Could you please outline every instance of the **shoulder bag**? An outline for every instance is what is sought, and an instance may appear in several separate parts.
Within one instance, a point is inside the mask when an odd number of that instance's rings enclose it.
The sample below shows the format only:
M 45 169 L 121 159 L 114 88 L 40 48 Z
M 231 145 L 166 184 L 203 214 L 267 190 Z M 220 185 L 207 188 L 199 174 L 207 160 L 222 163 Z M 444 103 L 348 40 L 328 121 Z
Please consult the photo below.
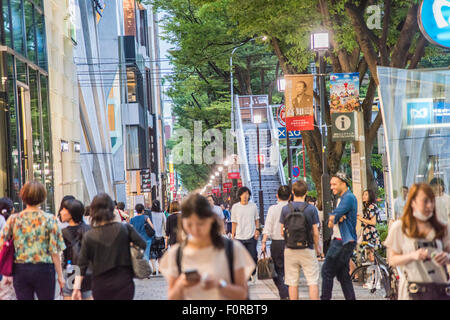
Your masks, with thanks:
M 14 219 L 11 224 L 8 234 L 8 239 L 4 243 L 1 249 L 0 254 L 0 274 L 6 276 L 10 276 L 12 275 L 14 260 L 14 255 L 15 253 L 13 239 L 13 231 L 16 215 L 12 215 L 9 219 Z
M 148 260 L 144 256 L 144 250 L 131 242 L 130 232 L 132 232 L 128 229 L 132 226 L 126 224 L 128 231 L 130 242 L 130 253 L 133 271 L 134 273 L 134 277 L 140 279 L 144 279 L 149 277 L 151 273 L 151 268 Z
M 155 235 L 155 231 L 152 227 L 147 221 L 147 219 L 144 223 L 144 228 L 146 233 L 149 237 L 153 237 Z M 151 215 L 151 212 L 148 216 L 151 222 L 153 223 Z
M 259 259 L 257 263 L 257 274 L 258 280 L 266 280 L 275 278 L 277 275 L 274 264 L 273 259 L 270 257 L 266 257 L 266 253 L 262 252 L 261 256 L 263 257 Z

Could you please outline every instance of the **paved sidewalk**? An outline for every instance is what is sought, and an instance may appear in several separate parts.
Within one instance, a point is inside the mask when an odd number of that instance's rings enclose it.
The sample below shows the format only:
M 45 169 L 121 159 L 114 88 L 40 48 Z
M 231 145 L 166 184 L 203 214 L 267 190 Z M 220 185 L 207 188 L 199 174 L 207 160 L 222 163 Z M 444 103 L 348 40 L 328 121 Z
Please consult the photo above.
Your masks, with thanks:
M 165 280 L 161 275 L 150 279 L 142 280 L 135 280 L 136 289 L 135 296 L 135 300 L 167 300 L 167 284 Z M 279 300 L 279 297 L 277 289 L 272 280 L 256 280 L 254 284 L 249 283 L 250 300 Z M 363 289 L 361 285 L 355 284 L 354 286 L 356 296 L 358 300 L 383 300 L 384 290 L 378 290 L 372 295 L 367 289 Z M 302 275 L 299 286 L 299 300 L 309 300 L 308 288 L 306 284 L 306 280 Z M 333 289 L 333 300 L 345 300 L 339 283 L 336 279 Z M 319 291 L 321 291 L 320 284 L 319 282 Z

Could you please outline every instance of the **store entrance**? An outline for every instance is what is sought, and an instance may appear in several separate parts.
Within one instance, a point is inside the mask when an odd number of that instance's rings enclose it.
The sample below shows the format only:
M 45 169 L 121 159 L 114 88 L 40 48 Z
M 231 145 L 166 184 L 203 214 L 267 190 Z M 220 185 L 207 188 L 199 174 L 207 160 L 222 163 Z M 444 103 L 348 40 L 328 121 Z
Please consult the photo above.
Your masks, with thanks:
M 30 95 L 28 86 L 17 81 L 17 96 L 19 119 L 19 130 L 21 146 L 21 173 L 22 185 L 29 181 L 33 180 L 33 174 L 32 133 L 31 122 L 30 99 Z

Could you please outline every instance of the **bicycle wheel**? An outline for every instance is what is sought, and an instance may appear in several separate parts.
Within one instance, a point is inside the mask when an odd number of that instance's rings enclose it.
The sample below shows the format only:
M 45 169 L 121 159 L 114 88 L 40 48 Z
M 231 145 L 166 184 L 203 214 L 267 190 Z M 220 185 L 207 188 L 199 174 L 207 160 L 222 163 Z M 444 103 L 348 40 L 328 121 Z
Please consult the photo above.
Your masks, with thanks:
M 373 265 L 364 265 L 358 267 L 352 272 L 351 277 L 352 282 L 366 283 L 364 282 L 366 282 L 369 275 L 367 272 L 367 268 Z

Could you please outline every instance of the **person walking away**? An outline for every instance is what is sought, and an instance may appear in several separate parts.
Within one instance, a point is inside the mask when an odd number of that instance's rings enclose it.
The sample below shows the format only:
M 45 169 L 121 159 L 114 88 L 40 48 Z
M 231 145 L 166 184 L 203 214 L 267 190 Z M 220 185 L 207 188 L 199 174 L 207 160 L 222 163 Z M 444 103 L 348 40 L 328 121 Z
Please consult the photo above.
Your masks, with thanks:
M 309 296 L 311 300 L 319 300 L 319 290 L 318 286 L 319 278 L 319 265 L 317 256 L 321 255 L 319 243 L 319 218 L 317 209 L 305 201 L 306 194 L 308 190 L 307 183 L 301 179 L 293 184 L 292 190 L 293 198 L 293 202 L 283 207 L 279 221 L 281 225 L 280 230 L 284 234 L 285 244 L 284 256 L 285 266 L 285 282 L 289 287 L 289 294 L 290 300 L 298 300 L 298 285 L 300 278 L 300 269 L 303 269 L 309 289 Z
M 217 205 L 216 206 L 216 202 L 213 196 L 209 194 L 207 198 L 209 202 L 213 209 L 213 212 L 215 212 L 220 222 L 223 227 L 222 229 L 222 233 L 225 234 L 226 230 L 225 221 L 225 216 L 224 216 L 222 208 Z
M 448 274 L 444 268 L 450 264 L 450 246 L 449 227 L 440 222 L 436 211 L 435 198 L 432 188 L 428 184 L 421 183 L 412 185 L 408 195 L 402 218 L 392 224 L 384 244 L 388 249 L 388 264 L 393 267 L 399 267 L 400 271 L 398 300 L 450 300 L 450 287 Z
M 408 194 L 408 188 L 407 186 L 403 186 L 401 190 L 401 193 L 399 197 L 397 197 L 394 201 L 394 218 L 397 219 L 401 218 L 401 217 L 403 213 L 403 209 L 405 205 L 407 196 Z
M 434 193 L 436 201 L 435 205 L 438 219 L 442 224 L 448 224 L 450 220 L 450 196 L 445 193 L 445 186 L 444 181 L 440 178 L 434 178 L 430 181 L 430 185 Z
M 55 300 L 56 274 L 59 287 L 63 288 L 65 283 L 61 265 L 60 254 L 65 248 L 63 237 L 59 228 L 56 216 L 44 212 L 40 209 L 40 205 L 46 200 L 46 189 L 41 183 L 33 181 L 25 184 L 20 191 L 20 197 L 27 208 L 20 213 L 11 215 L 2 231 L 0 235 L 0 247 L 2 247 L 4 242 L 12 236 L 15 250 L 13 272 L 13 285 L 18 300 L 34 300 L 35 293 L 39 300 Z
M 146 241 L 146 249 L 144 255 L 145 259 L 149 260 L 150 258 L 150 250 L 153 239 L 153 237 L 149 237 L 145 230 L 145 224 L 147 223 L 155 230 L 154 226 L 152 222 L 149 217 L 145 214 L 144 215 L 144 210 L 145 208 L 143 204 L 136 204 L 135 209 L 137 215 L 132 218 L 131 217 L 130 223 L 135 229 L 140 236 Z
M 13 285 L 13 280 L 12 276 L 4 276 L 0 274 L 0 300 L 17 300 L 15 293 Z M 12 214 L 14 214 L 15 210 L 12 199 L 7 198 L 0 198 L 0 221 L 3 221 L 2 225 L 0 225 L 0 232 L 6 224 L 6 222 Z
M 330 184 L 333 194 L 339 197 L 336 209 L 330 215 L 328 223 L 328 227 L 333 230 L 332 239 L 322 267 L 322 291 L 321 300 L 330 300 L 332 297 L 333 281 L 336 276 L 340 284 L 346 300 L 356 300 L 353 284 L 349 272 L 349 261 L 355 248 L 356 244 L 357 200 L 350 190 L 348 181 L 345 174 L 339 172 L 331 178 Z
M 266 251 L 266 242 L 270 236 L 271 242 L 270 252 L 273 260 L 277 277 L 272 279 L 277 287 L 279 294 L 281 300 L 289 300 L 289 295 L 288 288 L 284 282 L 285 281 L 284 272 L 284 252 L 285 244 L 281 229 L 280 218 L 283 207 L 287 205 L 291 195 L 291 191 L 289 186 L 280 186 L 276 195 L 278 203 L 269 207 L 263 232 L 263 237 L 261 247 L 261 251 L 265 253 Z
M 168 283 L 168 299 L 173 300 L 185 300 L 189 299 L 202 300 L 243 300 L 248 298 L 247 279 L 255 268 L 255 264 L 250 255 L 240 242 L 231 240 L 222 236 L 219 223 L 207 199 L 199 194 L 193 194 L 182 202 L 178 231 L 179 243 L 172 246 L 161 260 L 161 271 Z M 181 239 L 181 233 L 186 233 L 187 237 L 183 242 Z
M 222 211 L 223 211 L 225 227 L 225 232 L 228 237 L 231 238 L 232 227 L 231 218 L 231 213 L 228 209 L 228 205 L 226 205 L 222 204 L 221 207 Z
M 62 233 L 66 248 L 63 252 L 63 265 L 66 277 L 63 292 L 64 300 L 72 300 L 73 288 L 73 281 L 75 277 L 76 271 L 74 268 L 78 268 L 78 257 L 80 252 L 82 240 L 85 233 L 90 229 L 89 225 L 85 224 L 83 220 L 84 206 L 79 200 L 67 200 L 62 203 L 61 218 L 61 222 L 66 222 L 70 225 L 63 229 Z M 81 288 L 82 300 L 92 300 L 91 279 L 91 270 L 88 270 L 87 274 L 84 278 Z
M 374 246 L 374 250 L 377 250 L 381 248 L 381 244 L 380 239 L 378 232 L 376 228 L 377 218 L 378 212 L 379 210 L 376 204 L 376 196 L 373 190 L 368 189 L 363 192 L 363 210 L 362 215 L 357 214 L 357 220 L 361 221 L 362 235 L 361 241 L 370 243 Z M 362 286 L 368 289 L 372 289 L 373 280 L 369 277 L 368 281 Z M 349 275 L 353 272 L 356 266 L 351 258 L 350 260 L 350 268 Z M 371 250 L 368 255 L 369 262 L 374 262 L 374 255 Z
M 177 229 L 180 210 L 180 206 L 178 201 L 172 201 L 169 207 L 170 216 L 167 218 L 165 234 L 166 236 L 165 250 L 166 249 L 170 246 L 173 246 L 177 241 Z
M 117 205 L 117 209 L 122 222 L 126 222 L 129 223 L 130 221 L 130 217 L 125 211 L 125 203 L 123 202 L 119 202 Z
M 260 234 L 259 225 L 259 219 L 257 207 L 255 203 L 249 201 L 252 192 L 246 187 L 241 187 L 238 191 L 238 198 L 240 202 L 234 204 L 231 211 L 232 233 L 232 239 L 235 239 L 241 242 L 248 251 L 256 264 L 258 259 L 257 246 L 257 240 Z M 251 277 L 251 281 L 255 282 L 254 272 Z
M 153 201 L 150 215 L 150 219 L 153 223 L 155 232 L 155 235 L 152 242 L 150 252 L 150 259 L 153 270 L 152 275 L 159 275 L 159 262 L 163 254 L 163 252 L 166 246 L 165 241 L 165 235 L 166 217 L 164 213 L 162 212 L 159 200 Z
M 92 228 L 85 233 L 82 244 L 78 260 L 78 265 L 80 269 L 80 275 L 75 276 L 75 282 L 72 297 L 73 300 L 81 300 L 82 296 L 80 291 L 83 279 L 87 273 L 88 266 L 92 266 L 92 292 L 94 300 L 132 300 L 134 296 L 135 288 L 133 279 L 134 275 L 130 251 L 130 243 L 144 250 L 146 249 L 146 242 L 131 225 L 119 222 L 115 222 L 114 207 L 114 203 L 110 196 L 104 193 L 100 193 L 93 199 L 90 207 L 92 223 Z

